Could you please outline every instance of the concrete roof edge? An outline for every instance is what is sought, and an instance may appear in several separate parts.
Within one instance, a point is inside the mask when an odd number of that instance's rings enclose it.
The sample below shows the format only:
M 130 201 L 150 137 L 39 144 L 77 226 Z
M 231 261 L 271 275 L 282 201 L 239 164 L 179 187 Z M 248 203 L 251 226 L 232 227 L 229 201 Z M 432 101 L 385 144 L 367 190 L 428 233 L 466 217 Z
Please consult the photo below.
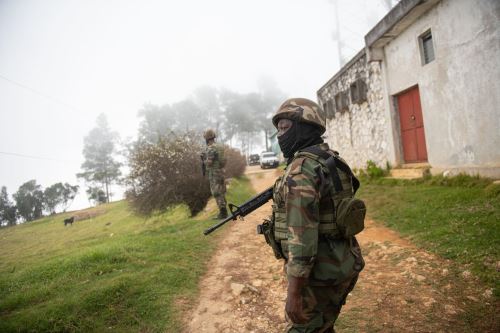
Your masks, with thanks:
M 365 36 L 365 44 L 367 48 L 375 47 L 379 47 L 385 44 L 403 31 L 419 17 L 429 10 L 442 0 L 401 0 L 398 4 L 387 13 L 382 20 L 377 23 Z M 379 41 L 383 41 L 380 44 Z
M 429 0 L 402 0 L 388 12 L 381 21 L 378 22 L 365 36 L 365 43 L 367 47 L 371 46 L 386 33 L 389 31 L 402 19 L 413 9 L 417 6 L 428 1 Z

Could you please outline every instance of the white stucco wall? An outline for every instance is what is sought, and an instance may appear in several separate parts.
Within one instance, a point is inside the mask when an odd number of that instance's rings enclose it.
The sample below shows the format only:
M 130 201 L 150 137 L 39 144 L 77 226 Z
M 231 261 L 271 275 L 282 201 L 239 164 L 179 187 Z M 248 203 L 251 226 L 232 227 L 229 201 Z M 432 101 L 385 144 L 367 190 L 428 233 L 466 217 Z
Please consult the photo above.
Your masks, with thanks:
M 451 170 L 455 172 L 462 171 L 477 172 L 486 176 L 500 178 L 500 0 L 443 0 L 384 47 L 384 62 L 387 78 L 387 93 L 392 96 L 415 85 L 419 86 L 429 163 L 435 171 Z M 422 67 L 418 41 L 418 37 L 431 28 L 436 60 Z M 396 146 L 401 143 L 396 133 L 394 139 Z

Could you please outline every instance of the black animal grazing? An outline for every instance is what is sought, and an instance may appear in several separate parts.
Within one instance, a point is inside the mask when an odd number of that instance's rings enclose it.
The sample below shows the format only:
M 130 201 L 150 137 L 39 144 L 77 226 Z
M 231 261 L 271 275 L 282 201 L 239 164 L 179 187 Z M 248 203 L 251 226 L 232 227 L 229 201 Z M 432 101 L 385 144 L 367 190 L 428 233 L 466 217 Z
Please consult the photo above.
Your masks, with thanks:
M 64 225 L 66 226 L 68 224 L 72 225 L 74 221 L 74 216 L 71 217 L 64 220 Z

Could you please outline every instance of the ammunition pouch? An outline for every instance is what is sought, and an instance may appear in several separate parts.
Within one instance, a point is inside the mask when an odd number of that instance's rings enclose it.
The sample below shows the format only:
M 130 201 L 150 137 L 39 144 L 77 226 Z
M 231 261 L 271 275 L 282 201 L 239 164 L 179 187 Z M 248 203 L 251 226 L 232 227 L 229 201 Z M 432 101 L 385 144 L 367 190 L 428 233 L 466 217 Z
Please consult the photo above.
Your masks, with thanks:
M 354 236 L 360 232 L 364 229 L 364 221 L 366 213 L 366 207 L 363 201 L 356 198 L 345 198 L 339 201 L 336 208 L 336 221 L 337 227 L 341 234 L 345 239 L 349 239 Z
M 284 258 L 283 252 L 281 248 L 281 245 L 276 241 L 274 233 L 274 224 L 271 220 L 265 219 L 263 223 L 257 226 L 257 234 L 263 234 L 266 241 L 266 242 L 272 249 L 276 258 L 276 259 L 280 259 Z

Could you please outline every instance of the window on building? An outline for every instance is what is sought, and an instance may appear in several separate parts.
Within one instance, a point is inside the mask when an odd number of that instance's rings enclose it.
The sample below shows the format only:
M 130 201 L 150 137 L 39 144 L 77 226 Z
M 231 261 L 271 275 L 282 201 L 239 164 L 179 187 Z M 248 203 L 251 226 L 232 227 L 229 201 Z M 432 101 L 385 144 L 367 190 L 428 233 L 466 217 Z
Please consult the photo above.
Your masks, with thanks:
M 348 96 L 346 92 L 340 92 L 335 95 L 335 107 L 337 112 L 347 111 L 349 108 L 348 103 L 349 105 Z
M 332 99 L 330 99 L 324 103 L 323 104 L 323 109 L 327 118 L 327 119 L 331 119 L 335 117 L 335 110 L 334 105 Z
M 334 118 L 335 114 L 335 108 L 334 103 L 332 99 L 329 99 L 327 103 L 327 105 L 329 112 L 330 118 Z
M 431 30 L 428 30 L 423 34 L 419 37 L 420 53 L 421 53 L 422 65 L 423 65 L 427 64 L 431 62 L 435 59 L 435 55 Z
M 353 82 L 350 86 L 351 102 L 355 104 L 360 104 L 367 100 L 367 88 L 366 84 L 363 79 L 357 79 L 357 80 Z

